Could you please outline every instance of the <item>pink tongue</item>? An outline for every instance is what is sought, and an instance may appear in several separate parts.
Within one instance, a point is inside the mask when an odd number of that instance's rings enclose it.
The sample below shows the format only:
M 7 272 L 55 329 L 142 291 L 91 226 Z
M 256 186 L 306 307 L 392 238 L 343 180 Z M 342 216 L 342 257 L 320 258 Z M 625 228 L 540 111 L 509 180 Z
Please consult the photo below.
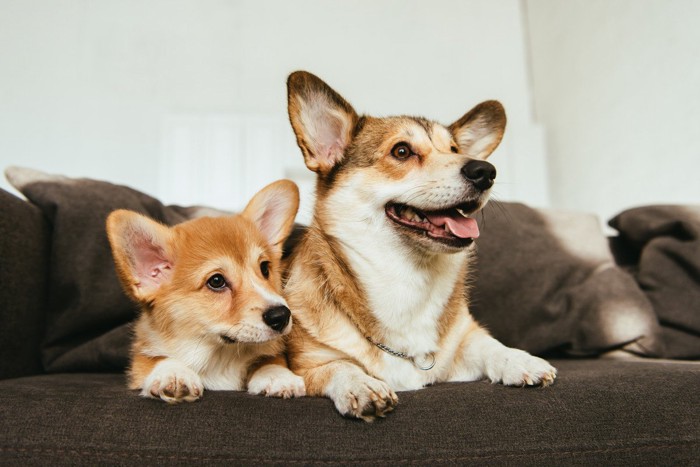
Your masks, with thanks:
M 466 218 L 459 215 L 456 217 L 451 217 L 440 214 L 428 214 L 427 216 L 431 223 L 440 227 L 446 224 L 448 225 L 451 232 L 456 236 L 460 238 L 479 238 L 479 229 L 476 220 L 472 218 Z

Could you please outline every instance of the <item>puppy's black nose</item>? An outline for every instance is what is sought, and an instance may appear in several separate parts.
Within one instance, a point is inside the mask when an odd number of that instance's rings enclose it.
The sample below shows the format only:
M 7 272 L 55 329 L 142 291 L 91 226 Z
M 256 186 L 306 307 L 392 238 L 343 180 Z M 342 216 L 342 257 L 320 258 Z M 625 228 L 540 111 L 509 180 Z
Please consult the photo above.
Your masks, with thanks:
M 493 184 L 496 177 L 496 168 L 491 164 L 485 161 L 479 160 L 471 160 L 462 167 L 461 171 L 464 177 L 469 181 L 473 183 L 476 188 L 483 191 L 489 189 Z
M 277 306 L 266 310 L 263 314 L 263 321 L 270 327 L 274 330 L 278 332 L 283 331 L 289 322 L 291 315 L 290 310 L 285 306 Z

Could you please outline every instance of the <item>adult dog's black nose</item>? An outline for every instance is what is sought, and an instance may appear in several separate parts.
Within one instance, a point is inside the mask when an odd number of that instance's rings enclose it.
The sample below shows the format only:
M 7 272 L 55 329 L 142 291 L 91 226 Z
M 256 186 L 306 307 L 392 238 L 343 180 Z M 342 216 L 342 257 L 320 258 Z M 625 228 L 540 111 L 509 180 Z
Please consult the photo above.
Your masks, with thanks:
M 290 310 L 285 306 L 278 306 L 270 308 L 263 313 L 263 321 L 270 327 L 274 330 L 279 332 L 283 331 L 289 322 L 291 315 Z
M 493 184 L 496 177 L 496 168 L 491 164 L 485 161 L 479 160 L 471 160 L 462 167 L 461 171 L 464 177 L 469 181 L 473 183 L 476 188 L 483 191 L 489 189 Z

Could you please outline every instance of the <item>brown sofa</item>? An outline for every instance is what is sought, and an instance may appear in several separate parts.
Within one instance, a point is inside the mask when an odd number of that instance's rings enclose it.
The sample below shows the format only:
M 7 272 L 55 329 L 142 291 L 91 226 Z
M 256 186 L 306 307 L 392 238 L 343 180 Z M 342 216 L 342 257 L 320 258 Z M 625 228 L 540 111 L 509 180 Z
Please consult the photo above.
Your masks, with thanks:
M 171 224 L 197 214 L 199 209 L 164 206 L 147 195 L 103 182 L 51 178 L 35 173 L 29 179 L 15 176 L 13 181 L 31 202 L 0 191 L 0 408 L 0 465 L 108 464 L 345 464 L 650 465 L 697 465 L 700 460 L 700 364 L 697 360 L 694 321 L 680 327 L 658 313 L 660 293 L 645 281 L 645 254 L 617 239 L 613 252 L 590 254 L 582 264 L 571 265 L 595 249 L 588 243 L 569 249 L 567 259 L 553 259 L 530 243 L 540 241 L 551 250 L 568 234 L 539 231 L 554 220 L 573 223 L 560 215 L 535 211 L 521 205 L 503 205 L 494 212 L 507 211 L 505 228 L 494 214 L 488 214 L 479 247 L 479 277 L 474 285 L 474 312 L 503 341 L 549 357 L 560 372 L 555 384 L 546 388 L 511 388 L 488 383 L 440 384 L 417 391 L 399 393 L 400 405 L 386 418 L 371 424 L 342 418 L 328 399 L 308 397 L 290 400 L 269 399 L 240 392 L 207 392 L 200 402 L 173 406 L 141 398 L 126 388 L 123 372 L 129 337 L 129 324 L 136 311 L 119 289 L 100 228 L 107 212 L 117 207 L 135 208 Z M 533 271 L 542 269 L 544 261 L 553 277 L 532 279 Z M 597 264 L 614 257 L 633 269 Z M 526 237 L 528 245 L 519 245 L 504 234 Z M 693 240 L 686 235 L 681 242 L 684 247 Z M 498 263 L 508 255 L 508 269 Z M 608 333 L 599 326 L 613 322 Z M 700 302 L 695 302 L 694 314 L 700 313 Z M 657 357 L 684 357 L 685 361 Z

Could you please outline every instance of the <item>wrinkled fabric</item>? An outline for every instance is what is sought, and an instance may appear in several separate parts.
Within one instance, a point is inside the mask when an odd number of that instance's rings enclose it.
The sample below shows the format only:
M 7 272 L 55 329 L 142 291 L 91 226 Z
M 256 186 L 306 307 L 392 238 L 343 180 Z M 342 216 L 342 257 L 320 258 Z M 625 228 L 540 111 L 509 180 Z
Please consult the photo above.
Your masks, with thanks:
M 8 179 L 27 199 L 40 208 L 51 227 L 47 298 L 46 325 L 41 350 L 44 369 L 49 372 L 76 371 L 106 371 L 121 370 L 127 365 L 131 323 L 139 311 L 138 306 L 125 295 L 117 278 L 105 227 L 107 216 L 115 209 L 128 209 L 145 214 L 162 223 L 172 225 L 186 220 L 191 211 L 174 206 L 165 206 L 153 197 L 127 187 L 89 179 L 73 179 L 45 174 L 37 171 L 13 168 L 7 170 Z
M 615 349 L 622 349 L 646 356 L 659 356 L 664 352 L 657 318 L 651 304 L 630 274 L 616 264 L 597 218 L 593 215 L 532 208 L 518 203 L 489 203 L 478 217 L 482 232 L 477 244 L 475 265 L 471 274 L 471 312 L 497 338 L 507 345 L 524 349 L 537 354 L 558 350 L 577 355 L 595 355 Z
M 626 249 L 625 256 L 642 289 L 651 302 L 660 322 L 665 349 L 664 356 L 670 358 L 700 359 L 700 206 L 647 206 L 624 211 L 609 221 L 610 225 L 619 232 L 618 247 Z

